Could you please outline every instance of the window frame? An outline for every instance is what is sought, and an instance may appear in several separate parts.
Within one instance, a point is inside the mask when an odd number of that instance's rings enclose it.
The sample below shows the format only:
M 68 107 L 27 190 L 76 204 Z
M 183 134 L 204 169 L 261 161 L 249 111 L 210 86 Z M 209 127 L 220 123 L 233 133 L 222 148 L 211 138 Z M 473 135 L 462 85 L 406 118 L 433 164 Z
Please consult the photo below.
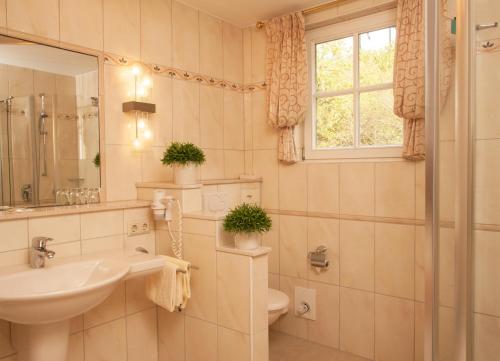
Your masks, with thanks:
M 371 91 L 393 89 L 393 83 L 365 86 L 359 86 L 359 34 L 396 26 L 396 14 L 395 9 L 375 14 L 306 31 L 306 41 L 309 63 L 309 87 L 310 93 L 309 108 L 304 127 L 304 160 L 374 158 L 400 158 L 403 150 L 402 145 L 365 146 L 359 145 L 359 129 L 358 122 L 360 110 L 360 102 L 355 99 L 360 99 L 360 94 Z M 347 148 L 315 148 L 316 110 L 317 92 L 324 96 L 354 95 L 355 146 Z M 334 91 L 324 91 L 316 92 L 316 45 L 321 43 L 353 36 L 353 53 L 354 61 L 353 88 L 348 90 Z

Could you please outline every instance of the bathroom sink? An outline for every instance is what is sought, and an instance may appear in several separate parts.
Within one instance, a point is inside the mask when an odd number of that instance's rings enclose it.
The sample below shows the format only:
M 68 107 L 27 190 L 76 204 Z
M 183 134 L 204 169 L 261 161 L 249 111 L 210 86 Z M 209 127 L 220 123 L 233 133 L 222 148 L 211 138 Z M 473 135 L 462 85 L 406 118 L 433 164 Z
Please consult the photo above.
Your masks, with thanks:
M 51 265 L 45 268 L 37 269 L 31 269 L 26 266 L 22 269 L 16 268 L 0 270 L 0 318 L 16 323 L 33 325 L 53 323 L 69 319 L 85 312 L 98 305 L 110 295 L 118 284 L 129 272 L 130 267 L 128 263 L 110 259 L 96 259 L 92 260 L 81 260 Z

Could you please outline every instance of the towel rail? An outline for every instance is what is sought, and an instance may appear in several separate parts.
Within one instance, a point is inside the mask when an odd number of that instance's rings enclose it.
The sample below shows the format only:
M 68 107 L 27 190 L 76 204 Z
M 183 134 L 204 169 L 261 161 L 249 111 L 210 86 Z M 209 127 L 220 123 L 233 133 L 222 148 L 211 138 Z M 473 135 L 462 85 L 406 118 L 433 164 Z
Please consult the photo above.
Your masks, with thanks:
M 199 267 L 193 265 L 189 265 L 188 268 L 192 270 L 194 269 L 195 270 L 199 270 Z M 177 269 L 176 272 L 181 273 L 187 273 L 186 271 L 179 269 Z

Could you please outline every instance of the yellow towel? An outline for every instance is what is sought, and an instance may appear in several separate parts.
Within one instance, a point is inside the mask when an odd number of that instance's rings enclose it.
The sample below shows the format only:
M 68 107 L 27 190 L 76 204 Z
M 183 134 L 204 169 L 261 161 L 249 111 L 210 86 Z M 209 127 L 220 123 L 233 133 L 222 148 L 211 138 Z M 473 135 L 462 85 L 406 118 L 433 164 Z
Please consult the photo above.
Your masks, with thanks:
M 165 260 L 165 266 L 161 271 L 149 276 L 146 281 L 146 294 L 149 299 L 161 307 L 173 313 L 176 309 L 183 309 L 186 307 L 188 300 L 191 296 L 190 283 L 190 263 L 176 258 L 166 256 L 162 256 Z

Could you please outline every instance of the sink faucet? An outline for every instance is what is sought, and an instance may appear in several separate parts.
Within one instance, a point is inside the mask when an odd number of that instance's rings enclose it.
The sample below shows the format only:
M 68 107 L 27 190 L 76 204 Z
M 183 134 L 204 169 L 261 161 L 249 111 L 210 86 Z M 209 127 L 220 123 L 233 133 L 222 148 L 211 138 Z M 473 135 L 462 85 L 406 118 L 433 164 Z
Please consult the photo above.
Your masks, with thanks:
M 32 240 L 32 246 L 30 250 L 30 268 L 43 268 L 45 265 L 45 258 L 53 259 L 55 255 L 55 251 L 47 250 L 46 247 L 47 242 L 53 241 L 53 238 L 43 237 L 34 237 Z

